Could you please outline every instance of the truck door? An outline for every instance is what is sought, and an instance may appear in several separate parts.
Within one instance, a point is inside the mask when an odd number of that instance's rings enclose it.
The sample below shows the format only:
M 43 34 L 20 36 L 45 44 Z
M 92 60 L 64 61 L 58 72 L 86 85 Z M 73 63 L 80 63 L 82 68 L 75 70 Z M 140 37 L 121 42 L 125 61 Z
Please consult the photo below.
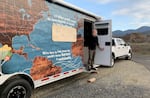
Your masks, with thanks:
M 115 46 L 116 51 L 115 52 L 115 56 L 118 57 L 122 56 L 124 53 L 124 46 L 120 38 L 116 38 L 115 42 L 116 44 L 116 48 Z
M 95 67 L 100 65 L 111 66 L 112 64 L 111 65 L 112 55 L 112 34 L 111 27 L 112 29 L 111 25 L 112 26 L 111 20 L 104 20 L 106 21 L 95 22 L 94 25 L 95 27 L 93 28 L 97 29 L 97 34 L 100 47 L 104 48 L 104 49 L 102 52 L 98 47 L 96 50 L 95 58 L 94 62 L 95 66 L 94 64 Z
M 129 52 L 129 50 L 127 46 L 125 45 L 127 45 L 125 41 L 122 39 L 121 40 L 123 48 L 122 53 L 123 51 L 123 55 L 127 55 Z

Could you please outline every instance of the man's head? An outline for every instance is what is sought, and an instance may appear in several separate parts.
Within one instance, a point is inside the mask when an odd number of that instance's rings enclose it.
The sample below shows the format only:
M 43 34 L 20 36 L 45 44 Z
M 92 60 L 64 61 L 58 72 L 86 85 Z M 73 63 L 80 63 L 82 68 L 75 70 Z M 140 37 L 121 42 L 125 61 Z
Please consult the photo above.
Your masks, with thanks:
M 97 36 L 97 30 L 95 29 L 93 29 L 92 34 L 93 36 Z

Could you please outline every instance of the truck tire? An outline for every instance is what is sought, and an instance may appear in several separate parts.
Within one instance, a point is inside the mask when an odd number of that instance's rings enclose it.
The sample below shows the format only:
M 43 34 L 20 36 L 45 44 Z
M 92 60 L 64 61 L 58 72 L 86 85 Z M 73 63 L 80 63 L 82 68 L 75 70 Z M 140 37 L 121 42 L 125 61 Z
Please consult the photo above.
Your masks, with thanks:
M 111 65 L 111 67 L 114 67 L 115 62 L 115 58 L 113 54 L 112 56 Z
M 132 58 L 132 53 L 130 49 L 129 54 L 129 55 L 125 57 L 125 60 L 131 60 Z
M 0 89 L 1 89 L 0 92 L 1 90 L 0 94 L 0 98 L 30 98 L 31 96 L 32 88 L 28 81 L 27 81 L 24 79 L 18 78 L 20 79 L 16 78 L 18 79 L 9 80 L 5 83 L 4 84 Z

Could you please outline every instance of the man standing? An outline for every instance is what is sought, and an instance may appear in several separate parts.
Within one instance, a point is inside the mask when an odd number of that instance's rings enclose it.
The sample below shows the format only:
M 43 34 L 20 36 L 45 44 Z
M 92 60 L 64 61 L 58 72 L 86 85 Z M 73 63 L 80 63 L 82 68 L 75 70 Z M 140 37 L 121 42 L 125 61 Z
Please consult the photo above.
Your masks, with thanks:
M 105 48 L 101 48 L 99 44 L 97 35 L 97 31 L 95 28 L 92 32 L 92 35 L 89 40 L 89 46 L 88 44 L 89 53 L 88 64 L 89 64 L 88 68 L 89 72 L 91 70 L 95 70 L 97 69 L 93 67 L 95 55 L 96 49 L 97 46 L 100 50 L 101 51 L 105 50 L 103 49 Z

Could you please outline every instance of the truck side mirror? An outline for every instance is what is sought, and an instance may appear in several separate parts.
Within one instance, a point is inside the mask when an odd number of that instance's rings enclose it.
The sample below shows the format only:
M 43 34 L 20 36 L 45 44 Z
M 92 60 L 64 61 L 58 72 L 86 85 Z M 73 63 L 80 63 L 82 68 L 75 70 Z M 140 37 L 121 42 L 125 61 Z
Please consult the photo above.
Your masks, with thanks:
M 129 43 L 125 43 L 125 46 L 129 46 Z

